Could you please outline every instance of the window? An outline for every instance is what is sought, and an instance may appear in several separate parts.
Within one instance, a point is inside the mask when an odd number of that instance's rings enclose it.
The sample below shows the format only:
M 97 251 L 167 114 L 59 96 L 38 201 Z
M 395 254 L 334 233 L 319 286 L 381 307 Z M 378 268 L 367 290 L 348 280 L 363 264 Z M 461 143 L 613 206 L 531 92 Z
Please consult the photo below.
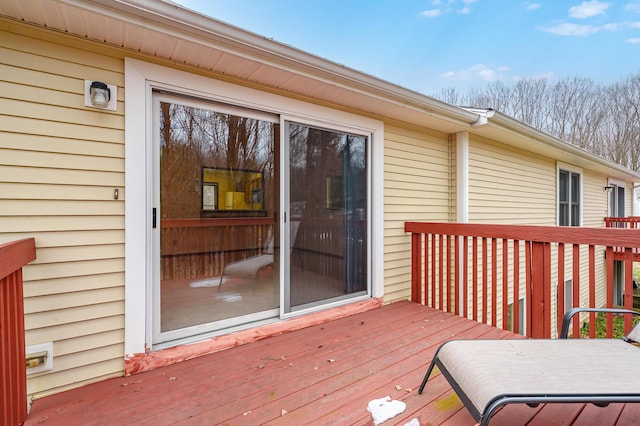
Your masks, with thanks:
M 581 226 L 581 176 L 579 172 L 561 169 L 558 172 L 558 226 Z

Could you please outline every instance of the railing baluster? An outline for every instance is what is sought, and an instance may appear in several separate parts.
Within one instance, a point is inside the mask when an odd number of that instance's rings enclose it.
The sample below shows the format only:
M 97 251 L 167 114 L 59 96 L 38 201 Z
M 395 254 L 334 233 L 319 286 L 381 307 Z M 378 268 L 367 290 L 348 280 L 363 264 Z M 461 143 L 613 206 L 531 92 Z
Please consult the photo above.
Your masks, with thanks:
M 491 293 L 492 299 L 491 303 L 492 309 L 492 326 L 497 327 L 497 263 L 497 241 L 496 237 L 491 239 L 492 261 L 491 265 L 492 273 L 492 281 Z
M 596 295 L 595 272 L 595 249 L 594 245 L 589 245 L 588 252 L 589 250 L 588 257 L 589 266 L 588 264 L 589 282 L 589 306 L 596 306 Z M 589 314 L 590 320 L 590 324 L 595 324 L 596 318 L 596 314 L 592 312 Z M 595 339 L 596 335 L 596 327 L 590 327 L 590 337 Z
M 453 236 L 447 234 L 446 239 L 446 251 L 447 255 L 446 270 L 446 275 L 445 273 L 446 281 L 447 307 L 446 312 L 453 312 L 454 308 L 451 301 L 455 299 L 452 296 L 452 291 L 454 291 L 451 281 L 452 276 L 451 271 L 452 264 L 451 261 L 452 254 L 451 251 L 452 250 L 451 243 Z
M 558 246 L 557 263 L 558 275 L 557 280 L 558 278 L 557 286 L 558 298 L 557 313 L 556 317 L 557 321 L 557 330 L 561 330 L 562 323 L 565 312 L 566 301 L 565 300 L 566 297 L 565 292 L 564 278 L 565 270 L 565 243 L 559 243 Z
M 632 250 L 628 248 L 624 251 L 625 259 L 625 272 L 624 307 L 627 309 L 633 309 L 633 273 Z M 625 330 L 630 330 L 632 326 L 632 319 L 630 315 L 625 315 L 624 317 Z
M 502 239 L 502 328 L 507 331 L 508 327 L 508 301 L 509 293 L 508 289 L 509 279 L 509 270 L 508 266 L 509 252 L 509 239 Z
M 488 320 L 487 318 L 488 310 L 488 287 L 487 283 L 488 275 L 488 261 L 487 257 L 488 253 L 487 248 L 487 238 L 482 238 L 482 309 L 482 322 L 487 324 Z
M 431 304 L 428 306 L 436 307 L 436 267 L 437 263 L 436 254 L 436 239 L 437 235 L 435 233 L 430 235 L 431 259 L 430 265 L 431 269 L 431 278 L 430 301 Z
M 478 288 L 479 284 L 478 279 L 478 238 L 474 236 L 472 239 L 472 286 L 473 284 L 472 291 L 473 296 L 472 301 L 473 311 L 472 318 L 477 321 L 478 317 Z
M 573 244 L 573 251 L 572 255 L 573 267 L 572 285 L 573 299 L 573 307 L 578 307 L 582 306 L 580 298 L 581 294 L 580 293 L 580 245 L 576 244 Z M 580 321 L 573 321 L 573 328 L 574 338 L 579 336 Z M 593 323 L 589 326 L 596 326 Z
M 512 319 L 513 327 L 513 331 L 517 333 L 519 332 L 520 328 L 519 314 L 520 310 L 519 300 L 520 280 L 520 241 L 514 238 L 513 243 L 513 272 L 514 276 L 513 291 L 513 315 Z M 531 300 L 529 296 L 527 293 L 527 300 Z M 527 291 L 529 291 L 529 287 L 527 287 Z M 526 322 L 530 323 L 531 321 Z
M 443 303 L 444 299 L 443 290 L 444 292 L 444 282 L 443 284 L 444 275 L 443 266 L 444 268 L 443 249 L 443 237 L 444 237 L 441 233 L 439 236 L 438 259 L 438 289 L 439 293 L 438 298 L 439 302 L 438 309 L 445 311 Z
M 463 240 L 462 254 L 463 258 L 463 271 L 462 284 L 463 288 L 462 292 L 463 298 L 463 315 L 466 319 L 468 316 L 468 269 L 469 265 L 468 242 L 468 237 L 464 235 Z

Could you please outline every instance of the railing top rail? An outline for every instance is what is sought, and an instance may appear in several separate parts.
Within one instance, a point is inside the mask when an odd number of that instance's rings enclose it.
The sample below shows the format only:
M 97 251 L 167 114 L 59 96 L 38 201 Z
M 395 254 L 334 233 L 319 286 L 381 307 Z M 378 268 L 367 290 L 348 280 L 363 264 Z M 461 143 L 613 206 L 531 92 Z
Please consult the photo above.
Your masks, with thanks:
M 405 232 L 477 237 L 554 243 L 583 244 L 636 248 L 640 247 L 640 229 L 599 228 L 521 225 L 506 225 L 434 222 L 405 222 Z
M 36 258 L 35 240 L 33 237 L 21 240 L 0 244 L 0 279 L 1 279 L 10 275 L 28 263 Z
M 623 222 L 636 223 L 640 222 L 640 216 L 629 216 L 627 217 L 605 217 L 604 220 L 606 223 L 613 222 Z

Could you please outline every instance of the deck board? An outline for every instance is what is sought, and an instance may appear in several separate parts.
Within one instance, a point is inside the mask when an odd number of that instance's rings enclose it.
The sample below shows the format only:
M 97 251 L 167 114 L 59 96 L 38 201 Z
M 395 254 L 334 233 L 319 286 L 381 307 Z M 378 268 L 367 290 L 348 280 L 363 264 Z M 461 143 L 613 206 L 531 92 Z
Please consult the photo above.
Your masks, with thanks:
M 399 302 L 347 317 L 268 338 L 168 366 L 126 377 L 109 380 L 36 400 L 25 425 L 179 425 L 222 424 L 247 425 L 372 425 L 372 418 L 365 408 L 370 400 L 387 396 L 407 403 L 407 410 L 384 425 L 403 424 L 416 417 L 422 425 L 474 425 L 475 422 L 442 375 L 435 371 L 421 396 L 416 393 L 430 360 L 441 343 L 452 338 L 478 339 L 513 338 L 511 333 L 408 302 Z M 491 425 L 548 424 L 600 425 L 605 424 L 633 424 L 640 420 L 640 404 L 612 404 L 605 409 L 583 404 L 548 404 L 535 408 L 513 405 L 502 408 L 493 418 Z

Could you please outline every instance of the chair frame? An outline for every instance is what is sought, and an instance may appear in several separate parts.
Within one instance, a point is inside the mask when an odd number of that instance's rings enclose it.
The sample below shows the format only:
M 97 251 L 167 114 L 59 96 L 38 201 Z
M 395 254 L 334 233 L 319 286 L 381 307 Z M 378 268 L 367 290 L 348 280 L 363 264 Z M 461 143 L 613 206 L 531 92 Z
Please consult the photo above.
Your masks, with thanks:
M 504 405 L 516 403 L 523 403 L 533 406 L 543 403 L 592 403 L 599 406 L 604 406 L 614 402 L 627 403 L 640 403 L 640 385 L 637 392 L 632 392 L 582 393 L 578 392 L 574 393 L 519 393 L 515 394 L 505 393 L 497 393 L 488 401 L 484 407 L 477 407 L 457 381 L 454 375 L 439 357 L 442 349 L 453 342 L 471 342 L 461 340 L 453 340 L 444 343 L 438 348 L 421 384 L 418 394 L 422 393 L 434 368 L 438 367 L 472 416 L 481 425 L 486 425 L 498 409 Z M 584 312 L 603 312 L 608 313 L 640 315 L 640 312 L 623 309 L 609 308 L 574 308 L 564 315 L 560 339 L 567 339 L 569 327 L 573 317 L 577 314 Z M 528 372 L 514 372 L 514 380 L 520 379 Z M 498 341 L 488 341 L 491 342 L 514 342 L 514 338 Z M 524 343 L 535 341 L 535 339 L 522 339 Z M 477 344 L 481 344 L 482 340 L 472 341 Z M 619 347 L 618 342 L 614 345 Z M 618 339 L 607 339 L 616 341 Z M 640 327 L 639 323 L 636 327 Z

